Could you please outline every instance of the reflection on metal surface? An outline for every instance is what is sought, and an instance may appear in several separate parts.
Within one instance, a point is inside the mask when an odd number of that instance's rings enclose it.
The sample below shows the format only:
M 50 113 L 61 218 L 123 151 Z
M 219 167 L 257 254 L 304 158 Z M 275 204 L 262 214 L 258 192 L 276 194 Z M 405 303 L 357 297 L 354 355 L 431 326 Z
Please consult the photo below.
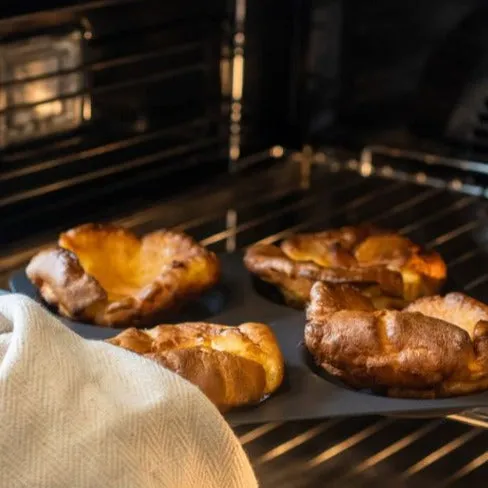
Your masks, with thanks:
M 467 411 L 460 414 L 454 414 L 447 417 L 450 419 L 476 427 L 488 429 L 488 409 L 477 408 L 472 411 Z
M 236 102 L 242 99 L 244 76 L 244 58 L 242 54 L 238 54 L 234 55 L 233 64 L 232 91 L 231 92 L 233 101 Z
M 452 239 L 460 235 L 476 228 L 480 223 L 477 221 L 473 221 L 465 224 L 451 231 L 447 232 L 440 236 L 427 243 L 427 247 L 435 246 L 439 246 Z
M 474 459 L 443 482 L 440 483 L 436 486 L 443 487 L 449 486 L 458 480 L 466 476 L 483 465 L 488 462 L 488 450 Z
M 398 232 L 402 234 L 407 234 L 439 219 L 440 218 L 450 214 L 457 210 L 467 207 L 475 201 L 473 197 L 465 197 L 458 200 L 451 205 L 445 207 L 438 211 L 431 213 L 424 218 L 417 219 L 412 223 L 400 229 Z
M 415 179 L 417 183 L 421 184 L 425 184 L 427 181 L 427 176 L 426 174 L 422 172 L 418 172 L 415 176 Z
M 254 429 L 239 437 L 239 441 L 240 441 L 242 445 L 252 442 L 256 440 L 260 437 L 283 425 L 283 423 L 279 422 L 272 423 L 267 423 L 260 426 Z
M 348 473 L 347 477 L 352 476 L 367 470 L 410 445 L 429 433 L 440 425 L 444 423 L 443 419 L 442 420 L 433 421 L 427 424 L 384 449 L 359 464 Z
M 450 262 L 450 268 L 452 268 L 455 266 L 459 265 L 481 253 L 481 249 L 477 249 L 471 250 L 459 256 Z
M 471 290 L 488 281 L 488 275 L 483 275 L 473 280 L 465 285 L 464 288 L 467 291 Z
M 278 146 L 273 146 L 270 150 L 270 156 L 274 158 L 279 158 L 283 157 L 284 153 L 284 148 L 281 146 L 276 145 Z
M 235 163 L 239 158 L 241 154 L 241 130 L 243 89 L 244 85 L 245 61 L 244 52 L 245 40 L 246 0 L 235 0 L 235 32 L 233 40 L 232 75 L 230 126 L 229 154 L 230 162 L 230 171 L 236 171 Z
M 304 443 L 325 432 L 340 423 L 342 419 L 335 419 L 330 421 L 322 423 L 314 427 L 299 435 L 298 435 L 287 441 L 278 445 L 258 458 L 255 462 L 255 464 L 262 464 L 270 461 L 286 453 Z
M 459 159 L 436 154 L 430 154 L 423 152 L 377 145 L 378 146 L 366 146 L 362 151 L 360 159 L 372 161 L 375 154 L 387 156 L 398 159 L 418 161 L 430 165 L 444 166 L 467 171 L 471 171 L 488 174 L 488 167 L 486 162 Z
M 21 176 L 28 175 L 69 164 L 75 163 L 81 160 L 88 160 L 98 156 L 133 147 L 144 142 L 154 141 L 163 136 L 186 130 L 191 130 L 200 126 L 206 123 L 207 119 L 199 118 L 190 122 L 139 135 L 128 137 L 100 146 L 61 156 L 37 163 L 31 164 L 21 168 L 3 172 L 0 175 L 0 181 L 7 181 Z M 79 138 L 74 138 L 73 144 L 79 144 Z M 25 158 L 31 155 L 26 151 Z M 12 161 L 14 159 L 9 159 L 5 158 L 4 160 Z
M 141 167 L 162 159 L 179 156 L 183 155 L 218 144 L 221 140 L 220 136 L 196 141 L 193 145 L 188 144 L 177 146 L 127 161 L 111 167 L 106 167 L 102 169 L 90 172 L 51 184 L 45 185 L 4 198 L 0 198 L 0 207 L 52 192 L 59 189 L 69 188 L 81 183 L 93 181 L 105 176 L 118 174 L 133 168 Z
M 226 228 L 229 234 L 226 240 L 226 252 L 230 253 L 236 251 L 236 238 L 237 216 L 237 212 L 233 209 L 228 209 L 226 215 Z
M 360 174 L 364 177 L 368 177 L 372 175 L 373 171 L 373 165 L 372 167 L 371 163 L 365 162 L 361 162 L 359 169 Z
M 376 215 L 374 218 L 370 219 L 372 223 L 388 217 L 392 216 L 396 213 L 406 210 L 419 204 L 420 203 L 433 197 L 441 191 L 441 189 L 433 188 L 410 199 L 404 202 L 402 202 L 387 209 L 383 212 Z
M 232 78 L 230 56 L 228 46 L 223 46 L 221 58 L 220 63 L 220 72 L 221 92 L 224 97 L 229 97 L 231 93 L 231 84 Z
M 393 422 L 393 419 L 384 419 L 358 432 L 342 442 L 339 443 L 332 447 L 327 449 L 317 456 L 313 458 L 306 463 L 308 468 L 314 468 L 321 464 L 338 455 L 381 430 Z
M 428 455 L 420 461 L 409 468 L 403 473 L 402 478 L 406 479 L 414 475 L 460 447 L 480 434 L 482 430 L 474 429 L 467 432 L 450 442 Z
M 80 23 L 82 27 L 83 34 L 83 38 L 88 41 L 92 39 L 93 37 L 93 27 L 90 21 L 87 17 L 83 16 L 80 20 Z
M 343 166 L 350 170 L 357 171 L 358 165 L 364 164 L 371 167 L 371 174 L 377 173 L 382 176 L 398 180 L 410 181 L 421 184 L 446 188 L 472 195 L 488 197 L 488 189 L 480 184 L 472 183 L 471 176 L 473 172 L 484 175 L 488 174 L 488 164 L 476 161 L 470 161 L 409 151 L 401 149 L 378 146 L 372 146 L 363 148 L 360 157 L 360 163 L 350 161 Z M 426 165 L 426 171 L 414 172 L 395 166 L 395 162 L 391 163 L 391 158 L 396 159 L 396 163 L 419 162 Z M 427 171 L 434 169 L 433 166 L 458 172 L 464 173 L 464 178 L 457 177 L 449 178 L 436 176 L 435 171 Z M 389 156 L 390 165 L 375 161 L 375 156 Z M 383 171 L 388 167 L 388 175 Z
M 310 187 L 311 169 L 313 161 L 314 152 L 311 146 L 305 146 L 301 154 L 301 157 L 299 161 L 300 165 L 300 174 L 301 178 L 300 181 L 300 185 L 302 189 L 307 189 Z

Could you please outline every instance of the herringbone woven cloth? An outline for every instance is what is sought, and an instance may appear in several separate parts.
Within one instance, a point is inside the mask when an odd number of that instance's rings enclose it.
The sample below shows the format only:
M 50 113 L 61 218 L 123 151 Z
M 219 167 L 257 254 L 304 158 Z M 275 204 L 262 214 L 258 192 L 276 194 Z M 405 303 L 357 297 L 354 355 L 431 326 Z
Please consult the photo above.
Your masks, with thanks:
M 171 372 L 150 361 L 104 342 L 83 340 L 33 301 L 19 295 L 0 296 L 0 487 L 91 488 L 125 487 L 130 488 L 213 488 L 256 487 L 257 483 L 245 453 L 229 427 L 215 408 L 198 389 Z

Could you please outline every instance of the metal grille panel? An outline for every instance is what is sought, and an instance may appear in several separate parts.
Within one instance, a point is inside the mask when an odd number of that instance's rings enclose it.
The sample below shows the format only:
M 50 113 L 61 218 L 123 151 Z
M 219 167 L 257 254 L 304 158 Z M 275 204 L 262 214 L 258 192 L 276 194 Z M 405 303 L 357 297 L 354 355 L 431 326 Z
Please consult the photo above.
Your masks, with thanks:
M 33 227 L 47 215 L 62 222 L 76 218 L 103 205 L 106 197 L 143 202 L 161 198 L 161 193 L 175 190 L 175 183 L 184 179 L 190 184 L 195 166 L 205 165 L 205 178 L 227 169 L 229 102 L 223 94 L 222 77 L 229 78 L 230 13 L 226 1 L 194 2 L 186 0 L 167 3 L 150 0 L 101 0 L 94 2 L 43 2 L 43 12 L 35 12 L 31 6 L 9 4 L 0 14 L 0 145 L 6 145 L 0 156 L 0 210 L 4 226 L 0 243 L 21 237 L 20 222 L 27 228 Z M 56 66 L 53 53 L 32 52 L 24 67 L 17 54 L 24 42 L 34 47 L 42 40 L 48 46 L 69 32 L 75 32 L 82 45 L 81 54 L 70 64 Z M 48 122 L 70 101 L 79 100 L 83 108 L 83 123 L 79 126 L 70 119 L 63 131 L 61 122 L 56 124 L 60 131 L 48 129 Z M 61 91 L 69 77 L 76 77 L 75 89 Z M 19 79 L 9 66 L 15 62 L 23 74 Z M 14 128 L 21 144 L 7 136 Z M 45 130 L 36 137 L 36 126 Z M 51 118 L 40 116 L 47 111 Z M 37 68 L 30 73 L 29 66 Z

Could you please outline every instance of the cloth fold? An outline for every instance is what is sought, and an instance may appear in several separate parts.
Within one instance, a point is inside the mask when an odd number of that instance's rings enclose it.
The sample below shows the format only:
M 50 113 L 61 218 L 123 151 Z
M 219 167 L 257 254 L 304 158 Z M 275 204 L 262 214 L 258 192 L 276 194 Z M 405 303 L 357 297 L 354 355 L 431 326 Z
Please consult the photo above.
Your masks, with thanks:
M 7 295 L 0 298 L 0 488 L 33 487 L 54 488 L 58 487 L 199 488 L 254 488 L 257 483 L 247 457 L 237 439 L 217 410 L 198 389 L 175 374 L 140 356 L 100 341 L 84 340 L 29 298 L 19 295 Z

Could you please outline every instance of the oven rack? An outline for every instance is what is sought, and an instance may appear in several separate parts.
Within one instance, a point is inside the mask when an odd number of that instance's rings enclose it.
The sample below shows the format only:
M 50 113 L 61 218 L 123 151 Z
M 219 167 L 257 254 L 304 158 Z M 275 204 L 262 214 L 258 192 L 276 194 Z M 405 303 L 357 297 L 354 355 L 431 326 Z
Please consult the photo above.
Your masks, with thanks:
M 488 211 L 483 173 L 452 166 L 453 174 L 445 175 L 446 166 L 441 163 L 424 164 L 420 170 L 411 164 L 401 165 L 381 148 L 366 148 L 358 158 L 336 150 L 312 151 L 310 147 L 299 152 L 271 149 L 253 157 L 252 163 L 269 162 L 265 169 L 254 168 L 202 187 L 189 196 L 156 205 L 115 221 L 141 233 L 164 226 L 176 227 L 193 235 L 216 252 L 231 252 L 257 242 L 275 242 L 294 232 L 367 221 L 394 228 L 431 248 L 439 250 L 446 260 L 455 286 L 481 299 L 488 297 L 488 276 L 483 265 L 488 259 Z M 321 486 L 321 480 L 332 486 L 376 486 L 378 482 L 397 487 L 414 485 L 457 486 L 484 486 L 488 471 L 487 440 L 488 416 L 483 408 L 442 419 L 359 418 L 309 422 L 273 423 L 235 429 L 255 465 L 262 486 Z M 53 238 L 46 239 L 34 238 L 15 254 L 0 256 L 1 288 L 11 270 L 26 262 L 37 249 Z
M 488 472 L 486 444 L 488 440 L 488 431 L 482 428 L 470 426 L 447 419 L 416 420 L 373 417 L 361 417 L 310 422 L 274 423 L 237 428 L 236 432 L 251 460 L 262 487 L 304 488 L 308 487 L 357 488 L 382 486 L 400 488 L 431 486 L 440 487 L 485 486 Z

